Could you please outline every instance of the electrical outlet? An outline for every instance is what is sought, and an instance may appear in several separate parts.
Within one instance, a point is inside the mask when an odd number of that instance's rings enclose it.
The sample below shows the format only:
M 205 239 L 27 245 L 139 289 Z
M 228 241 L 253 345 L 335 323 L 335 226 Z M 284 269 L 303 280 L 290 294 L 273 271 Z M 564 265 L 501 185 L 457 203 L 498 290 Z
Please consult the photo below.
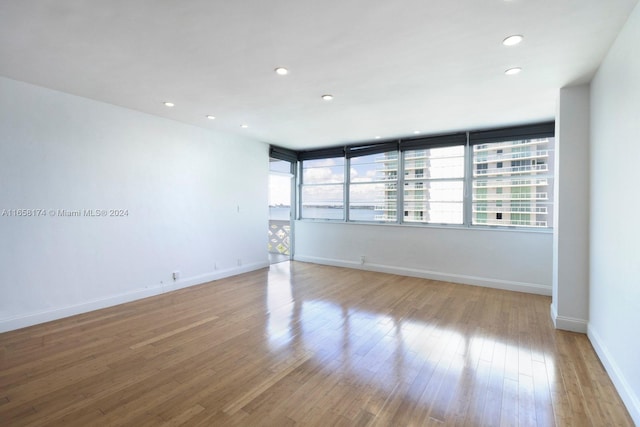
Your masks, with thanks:
M 365 257 L 366 256 L 362 255 L 360 257 L 360 264 L 365 264 Z
M 216 269 L 217 271 L 217 264 L 218 263 L 214 262 L 214 267 L 213 265 L 215 271 Z
M 241 259 L 239 257 L 237 260 L 237 265 L 240 266 L 242 265 Z
M 173 281 L 175 281 L 179 280 L 180 276 L 180 272 L 178 271 L 174 271 L 172 274 Z

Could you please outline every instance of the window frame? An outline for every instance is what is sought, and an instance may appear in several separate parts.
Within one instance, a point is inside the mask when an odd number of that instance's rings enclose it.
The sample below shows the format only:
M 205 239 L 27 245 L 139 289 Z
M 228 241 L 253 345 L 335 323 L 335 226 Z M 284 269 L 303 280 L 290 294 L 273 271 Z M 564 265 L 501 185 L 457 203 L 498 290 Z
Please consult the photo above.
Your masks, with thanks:
M 486 163 L 504 161 L 509 163 L 501 172 L 499 168 L 488 168 L 489 173 L 471 176 L 472 188 L 471 206 L 472 206 L 471 226 L 487 226 L 546 230 L 553 229 L 553 213 L 554 205 L 553 194 L 555 137 L 543 137 L 545 138 L 517 139 L 496 142 L 498 146 L 492 149 L 489 143 L 486 149 L 491 150 L 488 158 L 484 156 L 479 160 Z M 485 207 L 495 209 L 486 211 L 496 216 L 493 222 L 491 218 L 487 218 L 487 223 L 477 223 L 480 208 Z M 486 189 L 495 189 L 492 197 L 487 197 L 485 201 L 478 197 L 481 186 L 475 184 L 482 181 L 486 183 Z M 502 151 L 497 147 L 502 147 L 507 152 L 497 157 L 491 153 L 494 151 Z M 477 152 L 471 152 L 472 161 L 477 161 Z M 474 168 L 474 172 L 484 169 Z
M 353 153 L 350 157 L 348 152 L 347 155 L 346 173 L 349 175 L 345 177 L 348 183 L 345 191 L 349 194 L 346 194 L 345 214 L 346 222 L 363 223 L 390 224 L 399 223 L 398 200 L 400 190 L 399 185 L 400 179 L 401 163 L 400 152 L 398 151 L 397 144 L 390 145 L 380 144 L 379 148 Z M 396 184 L 396 216 L 395 220 L 375 220 L 363 220 L 351 218 L 351 192 L 352 186 L 363 186 L 373 184 Z M 376 180 L 369 182 L 351 182 L 351 176 L 352 162 L 354 158 L 364 157 L 386 153 L 395 153 L 396 157 L 395 161 L 397 165 L 395 180 Z
M 507 175 L 503 179 L 518 181 L 519 178 L 533 180 L 537 177 L 550 180 L 552 186 L 555 173 L 555 122 L 546 122 L 520 126 L 471 132 L 469 134 L 469 152 L 470 174 L 469 179 L 468 228 L 481 228 L 517 230 L 525 230 L 545 232 L 552 231 L 554 227 L 552 215 L 555 207 L 552 197 L 546 205 L 552 207 L 548 213 L 551 217 L 546 226 L 511 224 L 484 224 L 474 223 L 473 212 L 473 185 L 476 180 L 481 180 L 483 176 L 474 176 L 478 164 L 474 165 L 474 146 L 485 146 L 490 149 L 491 144 L 522 141 L 528 141 L 547 138 L 553 138 L 553 148 L 550 154 L 550 162 L 547 162 L 548 168 L 547 173 L 541 176 L 531 171 L 527 172 L 527 167 L 535 166 L 530 160 L 526 160 L 530 164 L 516 165 L 512 163 L 524 161 L 517 156 L 505 157 L 505 161 L 509 161 L 510 166 L 503 169 Z M 508 204 L 509 208 L 509 221 L 515 221 L 511 216 L 511 212 L 521 217 L 528 212 L 512 211 L 514 201 L 510 199 Z M 513 175 L 513 167 L 524 168 L 521 175 Z M 488 173 L 484 179 L 488 181 L 501 179 L 498 172 L 497 176 L 492 178 Z M 504 156 L 503 148 L 498 145 L 496 155 Z M 505 219 L 502 210 L 499 216 L 496 211 L 496 221 Z M 505 207 L 502 201 L 496 201 L 496 209 Z M 516 200 L 514 204 L 519 205 L 521 201 Z M 519 206 L 514 207 L 518 210 L 523 208 Z M 531 157 L 527 155 L 522 158 Z M 553 189 L 549 191 L 552 195 Z
M 420 215 L 413 215 L 420 218 L 408 219 L 409 215 L 403 215 L 402 223 L 411 224 L 452 226 L 465 226 L 465 184 L 467 172 L 466 169 L 466 144 L 459 143 L 450 145 L 433 145 L 422 148 L 414 148 L 403 151 L 402 166 L 403 186 L 402 190 L 403 196 L 403 201 L 402 208 L 403 214 L 409 212 L 416 212 Z M 445 204 L 449 203 L 454 204 L 460 204 L 462 217 L 460 222 L 439 222 L 431 220 L 426 220 L 425 215 L 426 210 L 413 211 L 407 201 L 405 192 L 410 191 L 437 191 L 438 184 L 442 183 L 460 183 L 461 185 L 459 196 L 461 197 L 459 201 L 424 199 L 424 204 L 425 208 L 431 204 Z M 427 157 L 425 152 L 424 158 L 428 160 L 423 167 L 412 165 L 412 168 L 407 168 L 408 162 L 411 161 L 415 162 L 417 158 L 413 156 L 410 161 L 406 156 L 408 152 L 414 152 L 422 150 L 435 150 L 443 148 L 452 148 L 457 147 L 462 149 L 461 155 L 454 155 L 448 158 L 461 158 L 461 176 L 433 177 L 430 173 L 425 175 L 424 171 L 432 171 L 427 163 L 446 159 L 448 157 L 443 157 L 435 156 Z M 413 176 L 407 173 L 408 169 L 415 171 Z M 413 183 L 414 187 L 407 188 L 407 183 Z M 438 213 L 437 209 L 428 212 Z M 418 177 L 417 171 L 421 171 Z
M 336 156 L 334 155 L 329 157 L 320 157 L 308 158 L 299 160 L 299 180 L 298 191 L 297 189 L 299 204 L 298 209 L 299 213 L 296 219 L 319 221 L 332 221 L 347 222 L 348 220 L 345 209 L 346 203 L 348 203 L 348 195 L 346 194 L 348 187 L 348 179 L 347 175 L 348 167 L 348 160 L 342 156 Z M 304 216 L 304 196 L 303 198 L 305 188 L 315 188 L 330 187 L 328 186 L 342 187 L 342 218 L 305 218 Z M 343 178 L 342 182 L 313 183 L 305 184 L 304 179 L 304 161 L 326 160 L 324 159 L 343 159 Z

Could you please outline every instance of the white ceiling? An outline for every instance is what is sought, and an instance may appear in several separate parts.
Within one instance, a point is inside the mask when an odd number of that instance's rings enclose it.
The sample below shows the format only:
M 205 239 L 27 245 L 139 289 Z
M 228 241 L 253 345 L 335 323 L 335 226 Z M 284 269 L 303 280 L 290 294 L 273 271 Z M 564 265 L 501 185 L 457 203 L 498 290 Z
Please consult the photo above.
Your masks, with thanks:
M 566 85 L 589 81 L 638 0 L 177 0 L 1 0 L 0 5 L 0 75 L 207 128 L 243 134 L 262 141 L 299 149 L 373 140 L 376 135 L 386 138 L 413 135 L 413 130 L 432 133 L 532 122 L 554 118 L 557 90 Z M 504 47 L 501 41 L 510 34 L 524 34 L 525 40 L 517 47 Z M 516 65 L 524 69 L 518 76 L 506 76 L 503 71 Z M 291 74 L 279 77 L 273 70 L 280 65 L 288 68 Z M 320 99 L 327 92 L 336 98 L 329 102 Z M 161 102 L 171 100 L 177 105 L 168 109 Z M 208 114 L 216 115 L 216 120 L 205 119 Z

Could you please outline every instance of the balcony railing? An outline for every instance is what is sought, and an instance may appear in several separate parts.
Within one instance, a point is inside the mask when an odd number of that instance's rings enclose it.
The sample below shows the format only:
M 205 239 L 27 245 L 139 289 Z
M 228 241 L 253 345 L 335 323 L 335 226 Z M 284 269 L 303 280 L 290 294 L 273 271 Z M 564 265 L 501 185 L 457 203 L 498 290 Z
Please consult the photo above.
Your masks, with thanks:
M 531 187 L 544 186 L 549 184 L 548 179 L 544 178 L 540 179 L 530 179 L 502 180 L 498 179 L 492 180 L 474 180 L 473 184 L 473 188 L 498 188 L 521 187 Z
M 374 211 L 393 211 L 397 210 L 397 205 L 394 201 L 394 203 L 384 204 L 376 204 L 374 207 Z
M 502 175 L 519 174 L 527 173 L 544 171 L 548 171 L 548 164 L 539 164 L 535 165 L 531 165 L 515 166 L 500 168 L 493 168 L 474 170 L 474 176 L 480 176 L 493 175 L 498 176 Z
M 474 206 L 472 209 L 473 213 L 491 213 L 514 214 L 548 214 L 548 209 L 546 206 L 540 207 L 496 207 L 492 206 L 482 207 L 478 207 Z
M 548 221 L 538 221 L 516 220 L 504 220 L 475 219 L 473 223 L 475 225 L 500 226 L 512 226 L 529 227 L 544 228 L 548 227 Z
M 290 221 L 282 220 L 269 220 L 269 232 L 268 251 L 269 253 L 290 255 Z
M 537 150 L 533 151 L 514 152 L 479 155 L 474 157 L 473 162 L 474 164 L 478 164 L 502 161 L 522 160 L 529 159 L 534 159 L 545 158 L 549 157 L 549 150 Z
M 548 192 L 540 192 L 538 193 L 513 193 L 491 194 L 474 194 L 474 201 L 480 200 L 481 201 L 499 201 L 522 200 L 548 200 Z
M 516 147 L 528 147 L 546 144 L 550 142 L 548 138 L 542 138 L 540 139 L 528 140 L 524 141 L 520 140 L 509 143 L 503 143 L 498 146 L 494 144 L 483 144 L 474 146 L 474 153 L 481 152 L 494 151 L 497 149 L 508 149 Z

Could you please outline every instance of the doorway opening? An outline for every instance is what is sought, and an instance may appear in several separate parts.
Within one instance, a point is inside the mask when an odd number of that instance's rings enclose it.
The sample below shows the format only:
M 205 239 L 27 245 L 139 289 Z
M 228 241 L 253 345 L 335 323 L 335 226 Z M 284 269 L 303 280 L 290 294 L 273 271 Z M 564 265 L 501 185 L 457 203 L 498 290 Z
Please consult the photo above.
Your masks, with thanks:
M 291 224 L 293 192 L 293 166 L 291 162 L 270 158 L 269 189 L 269 209 L 268 250 L 270 263 L 272 264 L 290 260 L 293 254 L 293 249 L 292 245 L 293 239 L 292 235 L 293 231 Z

